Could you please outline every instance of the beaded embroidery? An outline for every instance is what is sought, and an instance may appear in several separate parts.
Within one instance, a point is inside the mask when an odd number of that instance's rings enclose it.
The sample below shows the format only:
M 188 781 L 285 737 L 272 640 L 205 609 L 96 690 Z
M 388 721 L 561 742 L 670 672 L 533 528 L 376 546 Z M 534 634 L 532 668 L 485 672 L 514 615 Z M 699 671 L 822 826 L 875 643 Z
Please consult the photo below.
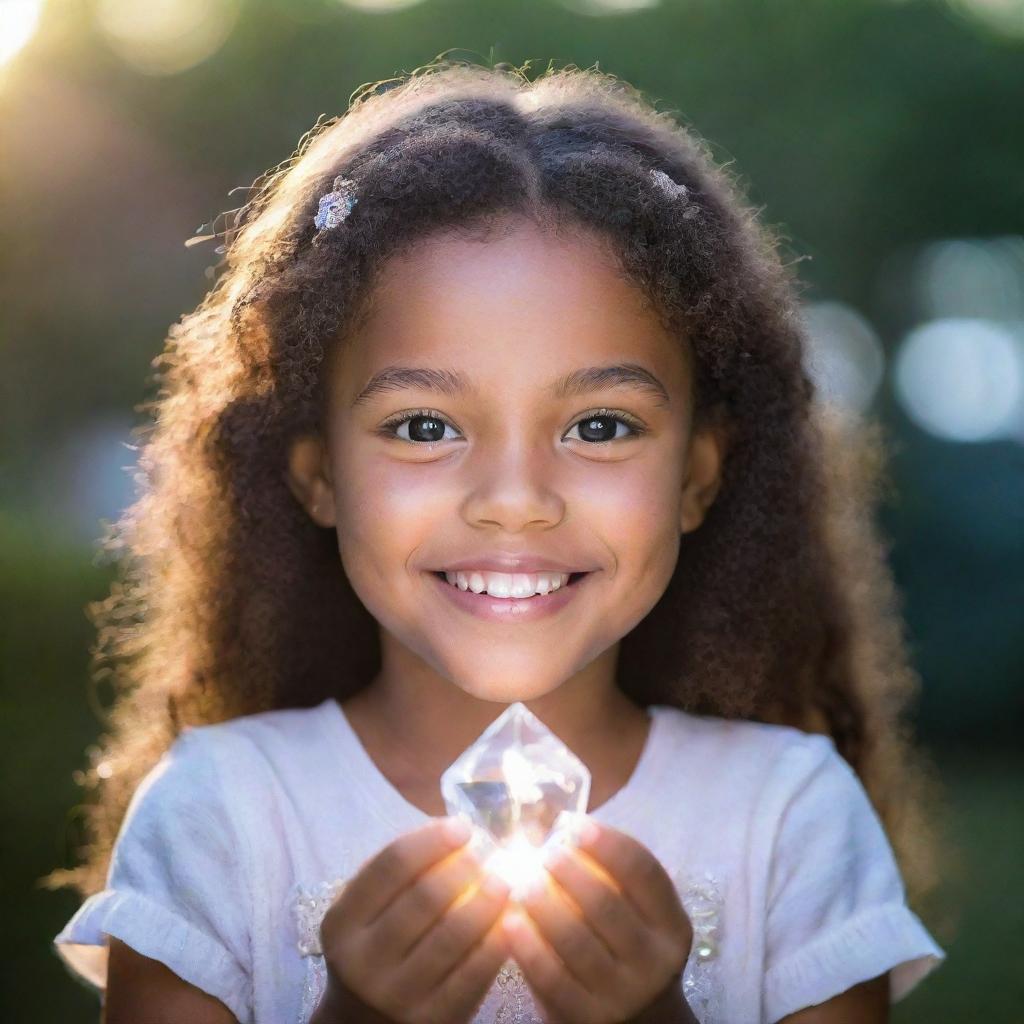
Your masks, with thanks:
M 722 985 L 718 967 L 718 956 L 721 939 L 723 898 L 721 882 L 708 871 L 685 876 L 678 870 L 673 877 L 694 932 L 692 950 L 683 973 L 683 991 L 687 1002 L 700 1024 L 725 1024 L 724 1011 L 721 998 Z
M 720 878 L 707 871 L 691 874 L 678 870 L 671 875 L 694 930 L 693 946 L 683 974 L 683 992 L 690 1007 L 700 1024 L 725 1024 L 718 965 L 722 926 L 723 886 Z M 306 1024 L 321 999 L 326 983 L 326 969 L 319 938 L 319 928 L 326 911 L 344 888 L 345 880 L 339 878 L 308 890 L 296 884 L 293 908 L 298 936 L 298 949 L 301 956 L 308 959 L 299 1024 Z M 486 999 L 474 1019 L 474 1024 L 542 1024 L 529 988 L 518 966 L 511 958 L 500 969 Z
M 300 885 L 296 885 L 296 898 L 293 906 L 299 938 L 298 949 L 301 956 L 322 955 L 322 949 L 320 943 L 319 928 L 328 908 L 340 894 L 346 883 L 340 879 L 330 882 L 322 882 L 314 891 L 307 891 Z
M 532 995 L 521 971 L 515 961 L 509 959 L 499 970 L 494 985 L 499 994 L 499 1004 L 492 1024 L 544 1024 L 536 1015 Z M 476 1020 L 482 1020 L 479 1013 Z
M 308 890 L 300 884 L 296 884 L 294 892 L 293 911 L 298 937 L 297 946 L 300 957 L 309 958 L 305 976 L 299 1024 L 307 1024 L 322 996 L 326 985 L 326 968 L 320 942 L 319 929 L 327 910 L 344 888 L 346 881 L 340 878 L 330 882 L 322 882 L 312 890 Z

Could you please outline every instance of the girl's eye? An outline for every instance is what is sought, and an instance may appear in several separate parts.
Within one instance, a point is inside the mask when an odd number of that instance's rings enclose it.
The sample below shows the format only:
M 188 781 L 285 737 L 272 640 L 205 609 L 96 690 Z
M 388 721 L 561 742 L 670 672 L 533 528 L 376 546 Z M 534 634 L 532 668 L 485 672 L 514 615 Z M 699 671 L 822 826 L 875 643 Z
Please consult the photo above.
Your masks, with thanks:
M 637 420 L 630 415 L 605 409 L 601 409 L 588 414 L 570 429 L 579 428 L 579 439 L 592 443 L 604 443 L 632 436 L 637 437 L 646 432 L 646 428 Z M 619 425 L 626 427 L 629 433 L 619 435 L 616 431 Z
M 423 409 L 398 414 L 383 422 L 379 429 L 383 436 L 413 443 L 428 444 L 438 443 L 445 440 L 445 428 L 457 429 L 435 410 Z M 647 429 L 632 415 L 602 408 L 590 413 L 573 425 L 572 430 L 579 428 L 578 439 L 589 444 L 600 444 L 632 437 L 640 437 Z M 626 427 L 627 433 L 618 433 L 618 426 Z M 405 434 L 401 433 L 405 427 Z
M 434 410 L 425 409 L 399 414 L 381 424 L 380 431 L 384 436 L 416 443 L 435 443 L 445 440 L 444 433 L 446 427 L 453 427 L 450 423 Z M 408 424 L 406 435 L 396 432 L 396 427 L 400 430 Z

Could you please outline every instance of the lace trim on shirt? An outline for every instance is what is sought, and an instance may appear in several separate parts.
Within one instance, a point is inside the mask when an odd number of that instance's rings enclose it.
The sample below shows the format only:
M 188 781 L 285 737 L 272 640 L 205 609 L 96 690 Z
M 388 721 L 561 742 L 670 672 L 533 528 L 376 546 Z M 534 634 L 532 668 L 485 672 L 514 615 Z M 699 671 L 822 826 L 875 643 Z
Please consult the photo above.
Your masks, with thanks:
M 308 889 L 296 883 L 292 908 L 298 936 L 297 946 L 300 957 L 309 958 L 305 974 L 300 1015 L 297 1024 L 307 1024 L 320 1001 L 326 986 L 326 968 L 320 941 L 319 928 L 327 910 L 344 888 L 346 880 L 339 878 Z
M 341 879 L 337 879 L 332 882 L 321 882 L 314 890 L 307 890 L 300 884 L 296 884 L 293 910 L 298 932 L 298 951 L 302 957 L 322 955 L 320 940 L 319 929 L 327 910 L 344 888 L 346 883 Z
M 683 973 L 683 992 L 689 1006 L 701 1024 L 725 1024 L 721 979 L 718 960 L 722 934 L 722 920 L 724 879 L 720 871 L 717 875 L 705 870 L 690 876 L 678 871 L 672 875 L 693 928 L 694 937 L 691 953 Z
M 723 876 L 705 870 L 690 874 L 680 870 L 671 874 L 695 933 L 691 954 L 684 969 L 682 985 L 687 1002 L 700 1024 L 725 1024 L 718 958 L 722 940 Z M 326 969 L 319 938 L 319 927 L 328 908 L 344 888 L 345 880 L 341 878 L 307 889 L 298 883 L 295 888 L 293 910 L 298 932 L 298 952 L 308 959 L 299 1024 L 307 1024 L 326 987 Z M 529 988 L 518 966 L 511 958 L 503 965 L 474 1020 L 474 1024 L 542 1024 Z

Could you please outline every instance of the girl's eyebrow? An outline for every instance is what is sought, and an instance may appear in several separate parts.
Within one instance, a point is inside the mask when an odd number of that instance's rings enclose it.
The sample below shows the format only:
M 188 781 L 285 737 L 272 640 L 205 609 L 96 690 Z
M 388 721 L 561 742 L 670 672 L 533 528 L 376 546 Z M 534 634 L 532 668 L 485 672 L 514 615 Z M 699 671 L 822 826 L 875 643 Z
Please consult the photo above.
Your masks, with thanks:
M 659 399 L 659 404 L 670 405 L 671 401 L 667 390 L 660 380 L 649 370 L 639 364 L 622 363 L 609 365 L 580 368 L 554 381 L 547 389 L 553 397 L 560 398 L 579 395 L 598 389 L 614 387 L 629 387 L 652 394 Z M 352 402 L 352 406 L 367 402 L 381 394 L 404 389 L 416 389 L 436 392 L 450 397 L 477 390 L 472 382 L 457 370 L 396 366 L 388 367 L 374 375 Z

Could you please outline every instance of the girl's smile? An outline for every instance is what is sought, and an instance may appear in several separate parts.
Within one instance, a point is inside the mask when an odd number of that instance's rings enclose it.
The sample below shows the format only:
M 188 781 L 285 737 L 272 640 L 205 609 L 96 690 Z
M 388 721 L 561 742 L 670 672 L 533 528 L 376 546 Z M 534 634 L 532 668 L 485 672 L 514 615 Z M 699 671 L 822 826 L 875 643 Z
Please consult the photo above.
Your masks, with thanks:
M 472 572 L 470 582 L 463 586 L 466 574 L 458 574 L 464 578 L 458 581 L 454 573 L 450 573 L 454 581 L 447 579 L 445 573 L 428 573 L 454 607 L 485 620 L 504 622 L 526 623 L 557 613 L 577 597 L 582 589 L 581 582 L 590 578 L 594 573 L 554 574 L 543 574 L 539 577 L 525 574 L 497 574 Z M 552 575 L 567 582 L 548 592 L 549 579 Z M 519 592 L 500 593 L 518 585 Z

